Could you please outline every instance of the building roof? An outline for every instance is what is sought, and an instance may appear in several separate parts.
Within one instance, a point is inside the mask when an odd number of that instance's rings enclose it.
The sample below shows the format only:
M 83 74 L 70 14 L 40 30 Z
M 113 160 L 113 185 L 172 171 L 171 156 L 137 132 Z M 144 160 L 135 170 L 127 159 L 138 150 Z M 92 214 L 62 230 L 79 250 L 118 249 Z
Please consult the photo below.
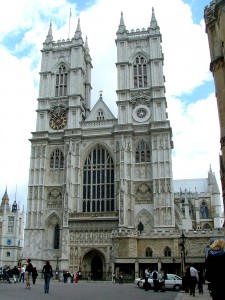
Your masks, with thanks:
M 180 193 L 180 191 L 184 192 L 186 188 L 187 192 L 196 193 L 194 192 L 203 193 L 207 193 L 208 191 L 208 178 L 201 178 L 199 179 L 187 179 L 173 180 L 173 183 L 174 193 Z

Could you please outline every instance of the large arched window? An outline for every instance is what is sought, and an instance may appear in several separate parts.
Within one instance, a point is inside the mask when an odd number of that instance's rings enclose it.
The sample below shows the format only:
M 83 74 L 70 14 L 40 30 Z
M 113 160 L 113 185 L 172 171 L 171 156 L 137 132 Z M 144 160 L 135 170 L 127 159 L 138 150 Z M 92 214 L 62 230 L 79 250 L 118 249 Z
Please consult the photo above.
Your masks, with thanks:
M 64 156 L 61 150 L 57 149 L 55 150 L 51 153 L 50 160 L 50 168 L 53 169 L 63 169 L 64 167 Z
M 207 203 L 203 200 L 200 205 L 200 218 L 203 219 L 207 219 L 209 217 Z
M 135 162 L 137 163 L 150 162 L 150 151 L 147 145 L 144 141 L 141 141 L 138 145 L 136 149 L 135 158 Z
M 137 56 L 133 64 L 134 82 L 134 88 L 139 88 L 146 87 L 147 85 L 147 62 L 145 58 L 143 56 L 139 55 L 140 56 Z
M 99 146 L 93 149 L 86 159 L 84 164 L 83 175 L 83 212 L 109 212 L 115 210 L 114 189 L 114 165 L 113 160 L 109 153 L 103 148 Z
M 58 97 L 67 95 L 67 90 L 68 74 L 65 66 L 63 65 L 61 65 L 58 70 L 57 74 L 56 75 L 55 95 L 55 97 Z
M 54 249 L 59 249 L 60 232 L 60 228 L 58 224 L 57 223 L 54 229 Z

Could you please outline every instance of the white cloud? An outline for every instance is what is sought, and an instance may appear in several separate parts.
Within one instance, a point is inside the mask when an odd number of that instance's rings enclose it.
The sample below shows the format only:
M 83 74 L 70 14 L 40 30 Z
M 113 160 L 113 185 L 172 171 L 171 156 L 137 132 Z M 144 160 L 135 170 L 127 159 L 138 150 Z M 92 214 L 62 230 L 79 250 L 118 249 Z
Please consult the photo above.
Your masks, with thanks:
M 96 102 L 99 96 L 99 90 L 103 89 L 103 98 L 116 116 L 116 57 L 116 49 L 115 40 L 120 18 L 121 11 L 123 11 L 125 24 L 128 30 L 148 27 L 150 23 L 152 7 L 154 7 L 156 16 L 162 35 L 162 48 L 165 58 L 164 72 L 166 79 L 166 92 L 169 116 L 173 130 L 173 137 L 175 148 L 173 152 L 173 164 L 174 178 L 187 178 L 206 177 L 210 163 L 214 172 L 219 175 L 219 131 L 216 101 L 213 95 L 205 95 L 195 103 L 185 104 L 179 96 L 183 93 L 189 93 L 205 82 L 212 79 L 209 68 L 210 57 L 204 21 L 197 25 L 193 24 L 190 7 L 179 0 L 166 1 L 162 0 L 140 0 L 136 2 L 128 0 L 99 0 L 91 7 L 79 13 L 83 38 L 87 35 L 93 64 L 92 77 L 92 106 Z M 0 176 L 0 198 L 4 192 L 6 184 L 12 201 L 14 197 L 16 183 L 19 197 L 21 202 L 26 203 L 27 191 L 23 189 L 27 185 L 29 168 L 30 144 L 28 140 L 31 136 L 30 132 L 35 130 L 35 123 L 38 92 L 36 84 L 39 80 L 40 63 L 41 55 L 40 51 L 48 31 L 49 23 L 52 22 L 54 39 L 68 38 L 69 28 L 69 10 L 71 6 L 72 16 L 70 23 L 70 39 L 73 35 L 77 25 L 78 15 L 75 4 L 73 5 L 64 0 L 18 0 L 16 6 L 12 6 L 10 2 L 0 2 L 0 37 L 1 41 L 20 32 L 25 32 L 22 41 L 11 46 L 11 52 L 0 43 L 0 48 L 2 72 L 0 73 L 2 116 L 0 120 L 1 153 L 0 158 L 1 171 Z M 20 59 L 15 56 L 16 51 L 24 51 L 30 49 L 25 58 Z

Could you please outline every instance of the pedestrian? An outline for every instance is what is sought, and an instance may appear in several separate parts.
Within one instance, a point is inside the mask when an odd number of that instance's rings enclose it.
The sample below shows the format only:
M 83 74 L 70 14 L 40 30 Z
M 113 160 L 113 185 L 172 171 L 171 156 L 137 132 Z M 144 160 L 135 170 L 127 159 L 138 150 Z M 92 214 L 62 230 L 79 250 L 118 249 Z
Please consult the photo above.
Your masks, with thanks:
M 5 267 L 4 265 L 3 272 L 3 280 L 5 280 L 5 279 L 9 282 L 7 283 L 12 283 L 10 280 L 10 276 L 11 272 L 10 267 L 6 265 Z
M 31 259 L 27 259 L 25 272 L 26 284 L 26 289 L 31 289 L 30 285 L 30 281 L 32 274 L 33 266 L 31 262 Z
M 74 278 L 75 276 L 73 271 L 71 274 L 71 283 L 75 282 L 74 281 Z
M 211 295 L 213 300 L 221 300 L 223 296 L 225 293 L 224 274 L 225 260 L 225 240 L 221 239 L 217 239 L 219 240 L 215 240 L 211 246 L 206 259 L 206 269 L 205 278 L 209 283 L 210 281 L 210 287 Z
M 144 287 L 145 291 L 148 291 L 148 279 L 150 276 L 150 268 L 149 267 L 145 269 L 144 276 L 145 282 L 144 283 Z
M 79 277 L 79 272 L 76 272 L 75 279 L 75 283 L 78 283 Z
M 23 281 L 24 284 L 25 270 L 25 268 L 23 264 L 20 270 L 20 275 L 19 282 Z
M 159 290 L 160 288 L 161 292 L 165 292 L 165 282 L 166 276 L 164 270 L 161 268 L 158 274 L 159 286 Z
M 19 270 L 17 266 L 13 266 L 15 267 L 11 270 L 11 273 L 13 277 L 14 283 L 18 283 L 19 277 Z
M 112 274 L 112 283 L 116 283 L 115 282 L 116 277 L 114 271 Z
M 119 274 L 119 284 L 123 284 L 123 273 L 121 271 Z
M 185 292 L 185 293 L 189 293 L 190 277 L 191 277 L 190 272 L 190 265 L 186 265 L 185 268 L 184 275 L 182 279 L 182 285 Z
M 38 276 L 38 273 L 36 267 L 33 267 L 32 272 L 32 278 L 33 284 L 35 284 L 37 276 Z
M 159 286 L 158 275 L 158 271 L 155 269 L 157 268 L 155 268 L 152 274 L 153 278 L 153 282 L 154 292 L 158 292 Z
M 191 294 L 194 298 L 195 296 L 195 291 L 196 285 L 198 282 L 199 281 L 198 272 L 193 266 L 191 263 L 190 270 L 190 280 L 189 284 L 190 296 Z
M 49 293 L 50 280 L 52 276 L 53 278 L 53 272 L 52 267 L 49 261 L 47 260 L 46 259 L 45 265 L 43 267 L 42 272 L 44 275 L 44 281 L 45 279 L 44 287 L 44 291 L 45 293 Z
M 198 275 L 199 279 L 198 282 L 198 286 L 199 294 L 203 294 L 203 288 L 204 278 L 202 272 L 198 271 Z

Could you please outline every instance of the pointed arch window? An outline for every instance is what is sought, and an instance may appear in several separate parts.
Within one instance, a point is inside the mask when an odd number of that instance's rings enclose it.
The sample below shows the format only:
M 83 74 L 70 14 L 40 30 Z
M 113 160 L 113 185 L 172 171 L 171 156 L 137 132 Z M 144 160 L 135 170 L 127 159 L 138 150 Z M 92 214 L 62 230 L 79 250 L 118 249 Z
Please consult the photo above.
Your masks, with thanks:
M 152 257 L 153 256 L 153 252 L 151 248 L 149 247 L 147 247 L 146 250 L 146 257 Z
M 203 219 L 207 219 L 209 216 L 208 211 L 208 207 L 206 202 L 204 201 L 202 201 L 200 205 L 200 218 Z
M 164 252 L 164 256 L 167 257 L 171 257 L 171 249 L 169 247 L 165 247 Z
M 60 228 L 58 224 L 57 223 L 54 229 L 54 249 L 59 249 L 60 232 Z
M 104 120 L 104 111 L 101 109 L 99 109 L 97 113 L 97 120 Z
M 65 66 L 63 65 L 61 65 L 58 70 L 57 74 L 56 75 L 55 95 L 55 97 L 67 96 L 67 87 L 68 77 L 68 73 Z
M 150 162 L 150 151 L 147 145 L 144 141 L 140 141 L 136 149 L 135 158 L 135 162 L 138 163 Z
M 57 149 L 55 150 L 51 153 L 50 160 L 50 168 L 53 169 L 63 169 L 64 167 L 64 156 L 61 150 Z
M 114 164 L 113 160 L 108 151 L 98 145 L 97 147 L 93 149 L 86 159 L 84 164 L 83 173 L 83 212 L 106 212 L 115 211 L 114 186 Z
M 140 88 L 147 87 L 147 60 L 142 56 L 140 55 L 136 57 L 134 62 L 133 65 L 134 85 L 134 88 Z

